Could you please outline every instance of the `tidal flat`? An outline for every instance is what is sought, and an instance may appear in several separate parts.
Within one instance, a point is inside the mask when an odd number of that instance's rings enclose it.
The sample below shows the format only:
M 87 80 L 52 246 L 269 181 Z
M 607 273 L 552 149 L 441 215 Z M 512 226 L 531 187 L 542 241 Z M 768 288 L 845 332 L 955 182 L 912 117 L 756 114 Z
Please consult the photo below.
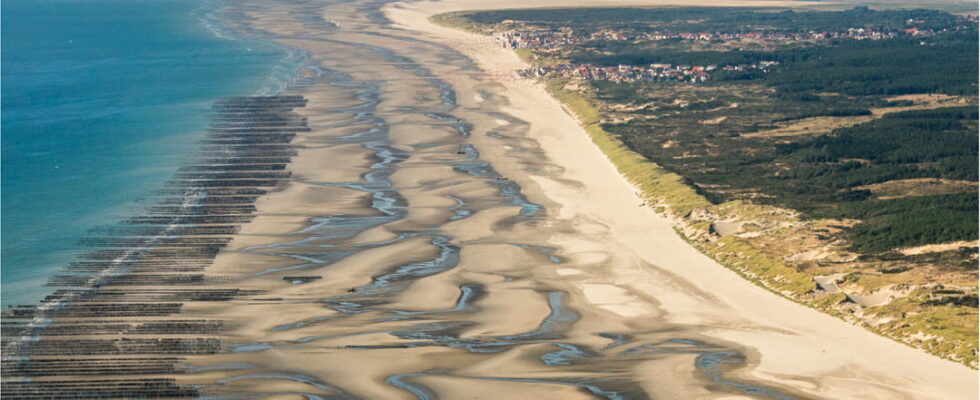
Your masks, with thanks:
M 152 248 L 162 258 L 193 255 L 195 262 L 145 264 L 146 268 L 123 269 L 95 286 L 81 282 L 88 307 L 94 314 L 52 313 L 17 349 L 24 358 L 4 359 L 5 375 L 31 379 L 4 379 L 4 394 L 25 398 L 73 398 L 77 396 L 247 398 L 673 398 L 970 398 L 976 396 L 975 371 L 910 349 L 764 291 L 710 260 L 676 235 L 669 220 L 648 209 L 576 122 L 541 88 L 511 75 L 521 60 L 477 36 L 432 25 L 426 17 L 455 8 L 515 7 L 505 2 L 396 3 L 249 0 L 226 5 L 223 13 L 235 31 L 303 51 L 307 58 L 301 74 L 280 99 L 294 106 L 276 120 L 294 127 L 286 133 L 261 120 L 239 136 L 226 136 L 219 125 L 201 151 L 211 160 L 226 154 L 226 161 L 188 165 L 176 179 L 202 193 L 211 213 L 161 209 L 134 218 L 145 225 L 176 217 L 189 234 L 173 241 L 205 246 L 200 237 L 215 237 L 222 243 L 191 254 L 178 246 Z M 212 165 L 260 165 L 283 165 L 245 172 L 250 166 L 199 177 Z M 277 142 L 259 150 L 237 149 L 260 138 Z M 66 345 L 80 350 L 69 355 L 56 350 Z M 232 155 L 213 146 L 236 146 Z M 237 102 L 269 102 L 269 97 Z

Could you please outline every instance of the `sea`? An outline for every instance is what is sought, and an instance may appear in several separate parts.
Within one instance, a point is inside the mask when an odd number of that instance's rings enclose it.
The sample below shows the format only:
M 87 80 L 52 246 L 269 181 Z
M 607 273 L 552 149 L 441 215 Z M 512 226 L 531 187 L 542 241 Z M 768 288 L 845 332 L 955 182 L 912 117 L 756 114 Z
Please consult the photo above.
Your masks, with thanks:
M 0 72 L 0 180 L 0 304 L 35 304 L 53 289 L 43 285 L 50 276 L 57 274 L 84 249 L 79 240 L 128 216 L 135 215 L 190 154 L 207 127 L 209 109 L 213 101 L 226 96 L 269 95 L 281 91 L 302 66 L 304 55 L 252 36 L 236 34 L 222 23 L 219 2 L 211 0 L 4 0 L 0 14 Z

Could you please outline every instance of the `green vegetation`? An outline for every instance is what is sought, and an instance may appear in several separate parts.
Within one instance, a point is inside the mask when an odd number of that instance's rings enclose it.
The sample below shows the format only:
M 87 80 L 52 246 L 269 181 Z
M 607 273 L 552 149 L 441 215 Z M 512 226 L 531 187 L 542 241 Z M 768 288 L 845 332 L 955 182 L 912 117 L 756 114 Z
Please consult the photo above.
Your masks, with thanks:
M 977 212 L 978 200 L 976 192 L 959 194 L 915 197 L 886 200 L 869 200 L 870 192 L 866 190 L 852 190 L 855 186 L 911 178 L 945 178 L 977 181 L 977 112 L 975 107 L 960 107 L 889 114 L 878 120 L 852 127 L 836 130 L 832 134 L 777 147 L 778 160 L 793 159 L 798 167 L 783 179 L 793 182 L 794 192 L 802 194 L 804 187 L 813 195 L 804 198 L 816 204 L 829 197 L 835 200 L 825 208 L 811 206 L 796 206 L 821 217 L 859 219 L 864 220 L 849 233 L 856 250 L 879 252 L 894 248 L 972 239 L 977 237 L 978 216 Z
M 735 32 L 748 31 L 762 27 L 774 27 L 785 32 L 838 31 L 856 27 L 895 29 L 907 27 L 909 19 L 925 21 L 918 25 L 927 28 L 941 28 L 951 25 L 954 18 L 950 14 L 933 10 L 894 10 L 878 11 L 860 7 L 851 10 L 822 12 L 762 9 L 710 7 L 706 8 L 685 7 L 681 8 L 588 8 L 504 10 L 467 13 L 462 14 L 473 23 L 485 26 L 495 26 L 513 21 L 519 21 L 524 24 L 553 28 L 568 27 L 579 30 L 615 29 L 652 30 L 728 31 Z
M 919 40 L 901 38 L 876 41 L 862 41 L 846 40 L 831 46 L 821 46 L 774 52 L 769 59 L 782 62 L 784 66 L 766 80 L 767 84 L 776 88 L 779 93 L 793 93 L 832 92 L 858 96 L 875 95 L 895 95 L 919 93 L 939 93 L 963 95 L 975 95 L 977 91 L 978 58 L 977 33 L 973 32 L 950 34 L 924 44 Z
M 751 280 L 764 282 L 768 288 L 780 294 L 793 298 L 812 292 L 815 286 L 812 277 L 787 265 L 780 260 L 764 253 L 754 248 L 743 240 L 734 236 L 724 236 L 717 241 L 717 247 L 709 251 L 721 263 L 734 269 Z M 706 250 L 706 246 L 701 245 L 702 252 Z
M 815 137 L 789 142 L 786 138 L 748 137 L 718 134 L 717 129 L 707 130 L 691 118 L 709 119 L 696 107 L 677 116 L 603 126 L 609 131 L 617 134 L 632 148 L 696 183 L 703 194 L 716 203 L 743 198 L 763 203 L 790 207 L 819 218 L 869 219 L 853 228 L 849 236 L 859 251 L 885 251 L 892 248 L 973 239 L 977 233 L 977 198 L 975 194 L 936 195 L 905 199 L 875 200 L 870 191 L 854 188 L 864 185 L 913 178 L 941 178 L 976 181 L 977 175 L 976 113 L 972 106 L 889 114 L 882 118 Z M 880 214 L 864 216 L 859 210 L 876 209 Z M 690 122 L 681 126 L 674 119 L 683 119 Z
M 871 201 L 871 191 L 852 189 L 858 186 L 911 178 L 941 178 L 977 181 L 977 112 L 975 107 L 954 107 L 893 113 L 855 126 L 836 129 L 822 135 L 792 138 L 741 137 L 771 127 L 775 123 L 816 116 L 859 116 L 869 114 L 867 109 L 855 108 L 857 100 L 841 96 L 819 96 L 814 89 L 804 94 L 813 98 L 786 99 L 759 86 L 723 85 L 700 89 L 687 89 L 694 93 L 658 93 L 663 84 L 620 84 L 598 81 L 593 83 L 596 99 L 615 104 L 653 104 L 642 112 L 657 115 L 655 119 L 634 119 L 628 122 L 605 124 L 605 129 L 620 136 L 630 147 L 665 167 L 693 180 L 707 197 L 716 203 L 739 198 L 754 198 L 761 202 L 791 207 L 818 217 L 863 218 L 844 210 L 859 209 L 863 201 Z M 898 210 L 855 227 L 850 236 L 859 251 L 884 251 L 891 248 L 976 238 L 976 195 L 967 199 L 967 204 L 943 204 L 957 196 L 929 196 L 911 203 L 901 199 L 877 203 L 897 203 Z M 945 78 L 953 83 L 950 93 L 960 92 L 955 87 L 975 86 L 975 79 L 947 74 Z M 701 122 L 719 117 L 726 120 L 710 126 Z M 678 98 L 691 100 L 681 107 L 674 103 Z M 861 81 L 845 80 L 840 81 L 857 87 Z M 664 105 L 659 96 L 672 102 Z M 737 110 L 727 106 L 738 103 Z
M 861 219 L 861 223 L 855 226 L 848 234 L 855 250 L 862 252 L 882 252 L 898 247 L 906 247 L 962 240 L 975 240 L 977 235 L 978 218 L 977 211 L 978 197 L 976 192 L 948 195 L 915 197 L 885 200 L 843 203 L 833 210 L 819 212 L 825 216 Z
M 489 27 L 476 23 L 470 18 L 471 14 L 469 13 L 457 12 L 451 12 L 449 13 L 440 14 L 430 17 L 430 21 L 437 24 L 457 29 L 478 33 L 484 33 L 488 32 Z
M 662 50 L 663 44 L 655 42 L 640 45 L 618 42 L 598 42 L 569 52 L 563 57 L 573 63 L 586 63 L 598 65 L 645 65 L 655 63 L 702 65 L 751 64 L 763 61 L 776 61 L 782 64 L 771 74 L 754 71 L 721 74 L 713 81 L 720 82 L 758 79 L 777 89 L 777 96 L 786 99 L 817 99 L 808 95 L 814 92 L 830 92 L 855 96 L 882 95 L 897 95 L 919 93 L 976 94 L 978 85 L 973 78 L 978 75 L 976 32 L 951 35 L 923 46 L 919 40 L 906 38 L 871 41 L 847 40 L 835 41 L 828 46 L 818 45 L 771 51 L 720 50 L 690 51 L 691 45 Z
M 887 114 L 880 119 L 852 127 L 839 129 L 831 134 L 784 145 L 777 145 L 778 153 L 804 163 L 839 165 L 847 178 L 837 177 L 835 187 L 846 188 L 868 183 L 907 178 L 930 177 L 971 180 L 978 180 L 976 123 L 978 116 L 976 107 L 958 107 Z M 875 169 L 865 165 L 880 165 L 885 170 L 870 175 L 856 171 Z M 799 174 L 810 177 L 826 175 L 825 169 L 818 171 L 808 170 Z M 846 161 L 858 159 L 866 163 Z

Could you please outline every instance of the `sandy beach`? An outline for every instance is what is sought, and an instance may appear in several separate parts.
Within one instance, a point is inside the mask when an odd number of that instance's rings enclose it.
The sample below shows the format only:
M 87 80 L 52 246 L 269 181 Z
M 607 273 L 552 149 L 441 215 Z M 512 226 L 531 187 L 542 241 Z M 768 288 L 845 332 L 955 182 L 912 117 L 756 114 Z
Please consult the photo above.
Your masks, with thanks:
M 296 106 L 284 113 L 296 131 L 287 144 L 295 153 L 275 187 L 256 196 L 249 222 L 222 238 L 229 240 L 195 282 L 171 284 L 169 275 L 129 290 L 153 300 L 157 289 L 235 294 L 221 301 L 190 296 L 175 306 L 178 311 L 124 320 L 133 336 L 142 321 L 205 321 L 217 328 L 201 333 L 164 330 L 152 340 L 207 342 L 209 352 L 169 351 L 180 359 L 155 359 L 164 373 L 114 376 L 128 384 L 160 378 L 170 387 L 211 398 L 558 399 L 594 398 L 789 399 L 976 399 L 978 372 L 903 345 L 785 299 L 752 284 L 698 252 L 675 233 L 673 223 L 647 206 L 569 114 L 535 82 L 516 77 L 522 61 L 489 38 L 433 25 L 427 17 L 447 11 L 526 7 L 528 2 L 479 0 L 371 2 L 245 0 L 227 4 L 222 12 L 235 33 L 262 38 L 302 52 L 306 60 L 299 77 L 285 92 Z M 534 6 L 667 5 L 675 2 L 571 0 L 543 0 Z M 786 5 L 790 2 L 717 2 L 713 5 Z M 150 357 L 136 349 L 130 357 Z M 58 376 L 38 379 L 58 383 Z M 142 368 L 145 358 L 130 364 Z

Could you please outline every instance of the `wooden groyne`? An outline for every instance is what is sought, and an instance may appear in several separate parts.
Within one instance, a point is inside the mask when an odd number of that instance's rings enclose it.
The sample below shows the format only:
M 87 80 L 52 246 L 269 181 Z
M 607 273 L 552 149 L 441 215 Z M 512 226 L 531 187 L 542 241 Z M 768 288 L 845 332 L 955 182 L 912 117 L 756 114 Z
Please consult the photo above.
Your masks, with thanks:
M 5 398 L 18 399 L 121 398 L 185 398 L 202 396 L 202 387 L 178 383 L 173 377 L 185 374 L 184 356 L 216 354 L 225 350 L 220 337 L 224 324 L 221 320 L 192 319 L 182 314 L 183 303 L 231 301 L 258 295 L 259 291 L 212 286 L 222 280 L 207 275 L 207 268 L 241 226 L 255 218 L 257 198 L 284 185 L 291 175 L 286 167 L 297 151 L 291 143 L 297 133 L 308 131 L 306 119 L 293 111 L 307 104 L 301 96 L 233 97 L 216 102 L 212 108 L 212 123 L 196 154 L 163 188 L 155 192 L 151 205 L 141 212 L 80 241 L 87 249 L 59 275 L 51 278 L 47 285 L 59 287 L 38 305 L 8 307 L 3 313 L 2 327 L 3 369 L 2 393 Z

